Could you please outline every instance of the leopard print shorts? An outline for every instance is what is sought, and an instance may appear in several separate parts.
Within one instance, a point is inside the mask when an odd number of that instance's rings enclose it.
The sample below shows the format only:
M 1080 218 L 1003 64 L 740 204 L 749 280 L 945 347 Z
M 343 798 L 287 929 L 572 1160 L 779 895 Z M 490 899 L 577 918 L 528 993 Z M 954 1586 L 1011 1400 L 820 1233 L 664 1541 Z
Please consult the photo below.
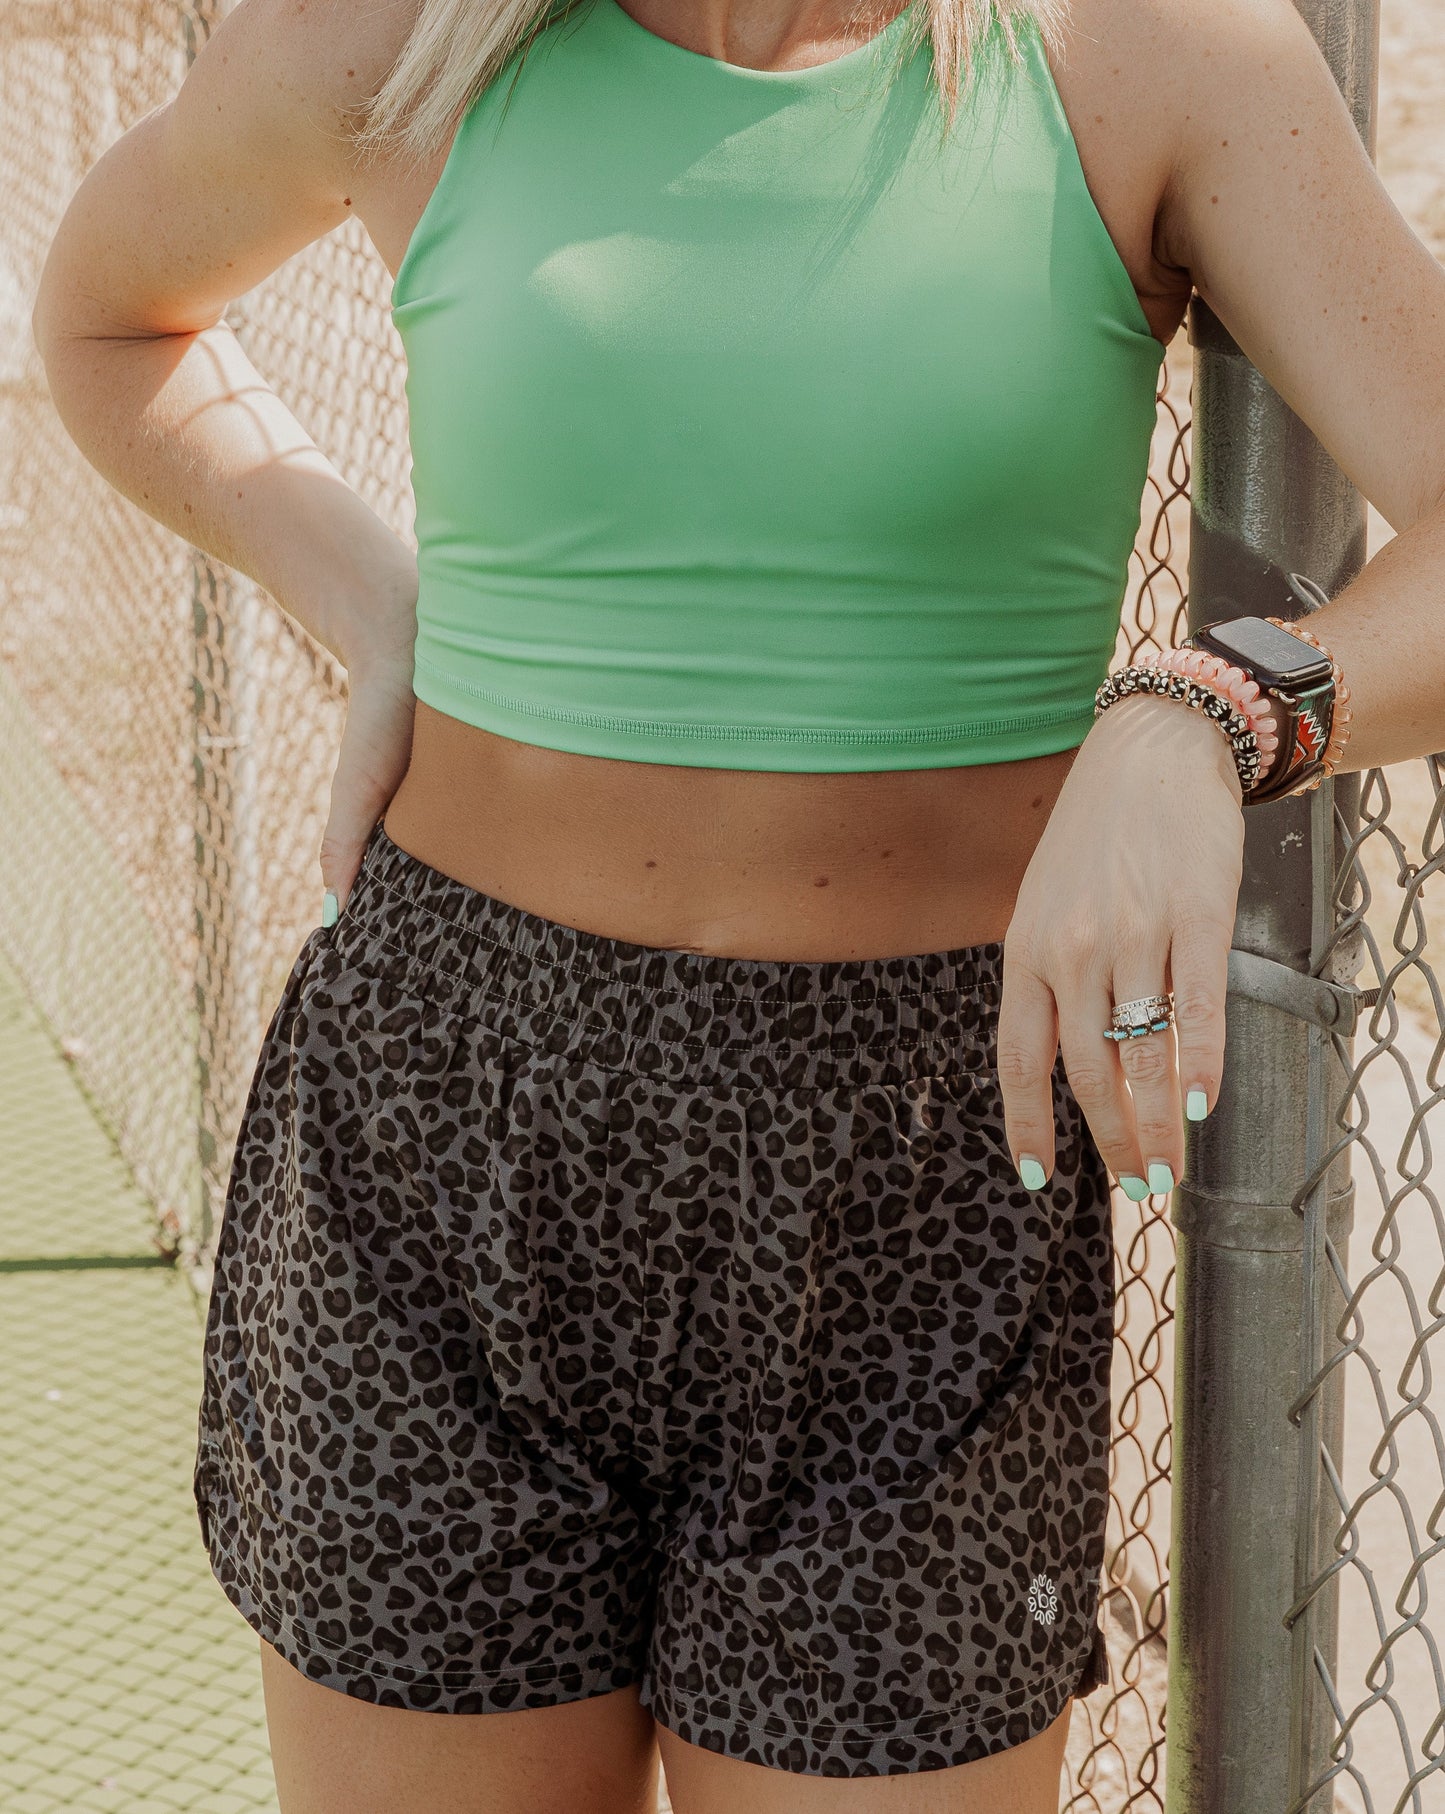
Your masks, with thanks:
M 1098 1616 L 1107 1504 L 1113 1268 L 1108 1176 L 1059 1066 L 1053 1080 L 1058 1162 L 1045 1189 L 1024 1189 L 1009 1158 L 994 1068 L 1001 943 L 878 960 L 768 961 L 650 948 L 568 927 L 470 889 L 399 847 L 378 823 L 340 920 L 306 936 L 265 1036 L 240 1124 L 208 1304 L 193 1490 L 212 1571 L 242 1616 L 307 1678 L 371 1703 L 459 1714 L 546 1707 L 634 1685 L 661 1725 L 707 1750 L 794 1772 L 856 1777 L 942 1769 L 1019 1745 L 1109 1677 Z

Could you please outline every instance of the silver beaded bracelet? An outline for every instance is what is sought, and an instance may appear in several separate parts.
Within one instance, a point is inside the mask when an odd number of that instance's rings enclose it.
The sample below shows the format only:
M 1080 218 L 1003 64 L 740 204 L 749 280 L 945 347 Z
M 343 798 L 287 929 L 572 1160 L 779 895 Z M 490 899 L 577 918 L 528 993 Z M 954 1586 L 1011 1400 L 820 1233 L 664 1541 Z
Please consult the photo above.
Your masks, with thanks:
M 1262 753 L 1250 722 L 1226 697 L 1208 685 L 1171 670 L 1131 664 L 1110 675 L 1095 694 L 1095 717 L 1122 699 L 1143 692 L 1179 700 L 1215 721 L 1228 737 L 1243 793 L 1249 793 L 1258 782 L 1262 766 Z

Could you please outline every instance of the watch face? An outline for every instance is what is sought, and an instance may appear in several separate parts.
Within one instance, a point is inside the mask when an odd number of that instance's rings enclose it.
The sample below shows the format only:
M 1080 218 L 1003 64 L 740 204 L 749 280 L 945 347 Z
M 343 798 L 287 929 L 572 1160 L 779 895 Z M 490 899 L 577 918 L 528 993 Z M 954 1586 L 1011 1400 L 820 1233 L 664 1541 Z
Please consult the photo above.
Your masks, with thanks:
M 1235 655 L 1263 685 L 1297 688 L 1322 684 L 1332 676 L 1330 660 L 1286 631 L 1260 618 L 1247 617 L 1210 624 L 1193 639 L 1200 645 L 1228 659 Z

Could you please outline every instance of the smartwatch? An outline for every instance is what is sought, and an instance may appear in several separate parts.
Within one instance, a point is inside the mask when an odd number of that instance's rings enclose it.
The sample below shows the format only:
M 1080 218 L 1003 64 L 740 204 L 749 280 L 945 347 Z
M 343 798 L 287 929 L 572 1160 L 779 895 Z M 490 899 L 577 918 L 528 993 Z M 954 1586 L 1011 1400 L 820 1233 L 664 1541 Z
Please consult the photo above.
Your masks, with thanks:
M 1333 723 L 1336 693 L 1332 663 L 1329 657 L 1265 618 L 1246 616 L 1207 624 L 1186 639 L 1186 646 L 1206 651 L 1245 671 L 1271 700 L 1280 723 L 1278 754 L 1263 782 L 1243 796 L 1246 804 L 1260 804 L 1294 792 L 1321 771 Z

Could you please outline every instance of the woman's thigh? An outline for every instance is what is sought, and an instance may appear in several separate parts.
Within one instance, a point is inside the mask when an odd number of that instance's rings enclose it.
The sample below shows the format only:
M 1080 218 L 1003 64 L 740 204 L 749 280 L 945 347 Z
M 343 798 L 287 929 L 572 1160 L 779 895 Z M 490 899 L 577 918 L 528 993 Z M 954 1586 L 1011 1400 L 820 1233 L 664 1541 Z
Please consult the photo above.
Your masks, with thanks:
M 639 1706 L 636 1689 L 619 1690 L 552 1707 L 481 1714 L 432 1713 L 375 1704 L 308 1680 L 264 1639 L 260 1640 L 266 1717 L 281 1814 L 654 1814 L 657 1798 L 657 1755 L 652 1718 Z
M 656 1732 L 675 1814 L 808 1814 L 1058 1814 L 1063 1763 L 1073 1701 L 1046 1729 L 1023 1743 L 965 1766 L 849 1781 L 772 1769 L 706 1751 L 659 1727 Z

